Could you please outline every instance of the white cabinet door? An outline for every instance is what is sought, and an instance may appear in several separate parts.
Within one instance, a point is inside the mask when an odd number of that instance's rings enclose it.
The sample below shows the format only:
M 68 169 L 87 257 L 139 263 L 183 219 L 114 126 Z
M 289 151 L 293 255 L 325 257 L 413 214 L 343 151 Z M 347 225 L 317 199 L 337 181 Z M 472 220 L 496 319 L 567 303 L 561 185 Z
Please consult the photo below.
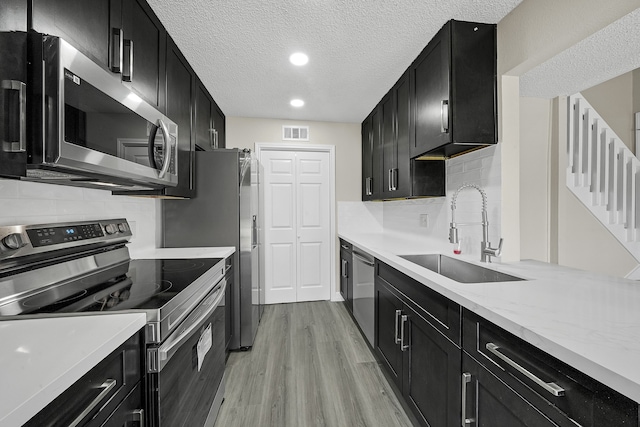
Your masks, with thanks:
M 330 216 L 329 189 L 329 152 L 320 152 L 267 150 L 261 152 L 261 161 L 265 177 L 261 181 L 263 195 L 265 238 L 263 247 L 265 251 L 265 300 L 266 304 L 330 299 L 330 233 L 329 220 Z

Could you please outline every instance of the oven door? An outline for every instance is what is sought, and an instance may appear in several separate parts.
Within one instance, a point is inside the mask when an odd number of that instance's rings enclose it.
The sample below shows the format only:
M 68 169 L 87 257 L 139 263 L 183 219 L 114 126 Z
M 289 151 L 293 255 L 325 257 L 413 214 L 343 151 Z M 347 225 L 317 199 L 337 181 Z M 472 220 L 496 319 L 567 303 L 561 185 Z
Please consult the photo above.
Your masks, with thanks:
M 208 418 L 211 411 L 213 417 L 217 416 L 217 412 L 224 390 L 221 386 L 225 367 L 225 308 L 224 301 L 227 279 L 223 278 L 178 328 L 164 343 L 157 347 L 147 348 L 149 390 L 148 388 L 150 425 L 156 427 L 162 427 L 179 425 L 196 426 L 212 425 L 214 420 Z
M 94 177 L 104 182 L 124 183 L 129 182 L 149 187 L 175 186 L 177 182 L 177 125 L 121 83 L 119 77 L 103 69 L 62 39 L 49 36 L 39 36 L 33 44 L 40 46 L 43 66 L 41 71 L 43 86 L 34 85 L 35 99 L 41 99 L 41 103 L 35 102 L 37 108 L 42 108 L 42 115 L 34 114 L 35 125 L 39 126 L 37 118 L 42 117 L 44 134 L 42 144 L 33 144 L 27 176 L 31 178 L 55 179 L 57 171 L 62 180 L 65 176 Z

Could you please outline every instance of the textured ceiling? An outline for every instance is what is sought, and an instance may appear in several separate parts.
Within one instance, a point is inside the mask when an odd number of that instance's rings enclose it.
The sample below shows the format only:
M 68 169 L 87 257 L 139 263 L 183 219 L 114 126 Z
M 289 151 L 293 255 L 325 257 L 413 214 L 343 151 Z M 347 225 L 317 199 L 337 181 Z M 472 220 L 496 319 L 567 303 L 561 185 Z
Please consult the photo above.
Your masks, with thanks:
M 445 22 L 450 19 L 497 23 L 522 0 L 221 0 L 147 0 L 225 114 L 232 116 L 347 122 L 361 122 Z M 295 67 L 288 62 L 288 56 L 297 50 L 309 54 L 310 62 L 304 67 Z M 291 98 L 302 98 L 307 105 L 299 109 L 289 106 Z
M 604 28 L 540 65 L 534 68 L 520 77 L 520 96 L 551 98 L 561 95 L 570 95 L 598 84 L 640 67 L 640 8 Z

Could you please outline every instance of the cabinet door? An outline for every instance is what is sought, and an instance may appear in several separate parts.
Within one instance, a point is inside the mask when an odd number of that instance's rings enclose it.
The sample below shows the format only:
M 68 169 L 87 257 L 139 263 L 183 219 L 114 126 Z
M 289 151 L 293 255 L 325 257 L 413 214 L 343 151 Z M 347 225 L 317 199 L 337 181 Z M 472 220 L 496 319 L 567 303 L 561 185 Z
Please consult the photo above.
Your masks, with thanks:
M 34 30 L 43 33 L 58 36 L 64 39 L 76 48 L 106 69 L 109 69 L 109 49 L 120 41 L 114 38 L 113 28 L 121 28 L 122 12 L 122 0 L 33 0 L 32 11 L 32 26 Z
M 436 35 L 418 57 L 410 68 L 412 83 L 414 94 L 413 131 L 411 137 L 411 157 L 418 156 L 441 146 L 450 140 L 450 136 L 448 132 L 449 122 L 449 99 L 450 29 L 450 25 L 445 25 Z
M 397 165 L 396 145 L 394 123 L 395 116 L 394 107 L 393 91 L 391 91 L 382 99 L 380 108 L 381 114 L 381 137 L 379 154 L 381 155 L 382 171 L 381 182 L 382 180 L 382 198 L 389 198 L 394 197 L 394 174 L 396 173 Z
M 399 340 L 400 338 L 400 322 L 403 306 L 401 301 L 382 280 L 376 277 L 375 282 L 375 348 L 382 361 L 384 366 L 400 390 L 402 390 L 403 374 L 403 354 L 400 348 Z
M 394 103 L 395 117 L 396 139 L 396 169 L 394 173 L 394 182 L 395 188 L 394 197 L 407 197 L 412 195 L 411 180 L 410 155 L 410 126 L 411 98 L 409 73 L 407 71 L 394 87 Z
M 374 200 L 382 197 L 383 184 L 382 175 L 383 171 L 382 156 L 382 121 L 383 117 L 381 105 L 378 105 L 372 114 L 372 169 L 371 173 L 372 177 L 371 183 L 372 193 L 371 199 Z
M 559 426 L 547 418 L 526 400 L 465 353 L 463 353 L 461 384 L 464 380 L 461 405 L 464 409 L 462 416 L 470 422 L 465 424 L 474 427 L 494 427 L 499 426 L 522 427 L 555 427 Z
M 212 118 L 211 120 L 213 132 L 214 142 L 217 146 L 217 148 L 226 148 L 226 131 L 225 116 L 215 102 L 213 100 L 212 109 Z
M 214 143 L 211 120 L 212 116 L 212 107 L 213 101 L 204 85 L 198 80 L 196 90 L 196 102 L 194 112 L 194 125 L 196 140 L 196 144 L 199 149 L 206 151 L 213 149 Z
M 164 92 L 165 82 L 164 77 L 165 71 L 166 31 L 147 3 L 143 0 L 123 0 L 124 54 L 125 59 L 123 63 L 122 77 L 124 81 L 128 81 L 131 87 L 148 102 L 160 110 L 164 112 Z
M 414 311 L 410 307 L 404 307 L 401 328 L 404 333 L 402 340 L 406 346 L 402 347 L 405 352 L 404 393 L 407 402 L 421 423 L 426 426 L 437 427 L 460 426 L 460 383 L 459 378 L 461 366 L 461 350 Z
M 195 195 L 194 171 L 194 151 L 191 124 L 191 109 L 195 83 L 195 75 L 188 63 L 172 40 L 168 37 L 166 64 L 167 98 L 167 116 L 178 125 L 178 165 L 179 181 L 177 187 L 171 189 L 171 193 L 178 193 L 183 196 L 187 197 Z
M 362 125 L 361 133 L 362 143 L 362 201 L 368 201 L 372 199 L 372 183 L 373 175 L 372 177 L 373 165 L 373 138 L 372 117 L 370 116 L 365 119 Z

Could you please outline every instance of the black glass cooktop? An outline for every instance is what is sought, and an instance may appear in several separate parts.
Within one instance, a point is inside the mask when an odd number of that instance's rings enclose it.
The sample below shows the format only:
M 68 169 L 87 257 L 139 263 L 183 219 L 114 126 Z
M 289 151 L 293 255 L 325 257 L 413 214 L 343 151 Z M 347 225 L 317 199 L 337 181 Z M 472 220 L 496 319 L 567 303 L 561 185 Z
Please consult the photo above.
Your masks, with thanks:
M 206 259 L 184 259 L 132 260 L 103 271 L 71 281 L 61 286 L 54 287 L 20 301 L 20 314 L 87 312 L 112 311 L 130 309 L 160 309 L 222 259 L 208 258 Z

